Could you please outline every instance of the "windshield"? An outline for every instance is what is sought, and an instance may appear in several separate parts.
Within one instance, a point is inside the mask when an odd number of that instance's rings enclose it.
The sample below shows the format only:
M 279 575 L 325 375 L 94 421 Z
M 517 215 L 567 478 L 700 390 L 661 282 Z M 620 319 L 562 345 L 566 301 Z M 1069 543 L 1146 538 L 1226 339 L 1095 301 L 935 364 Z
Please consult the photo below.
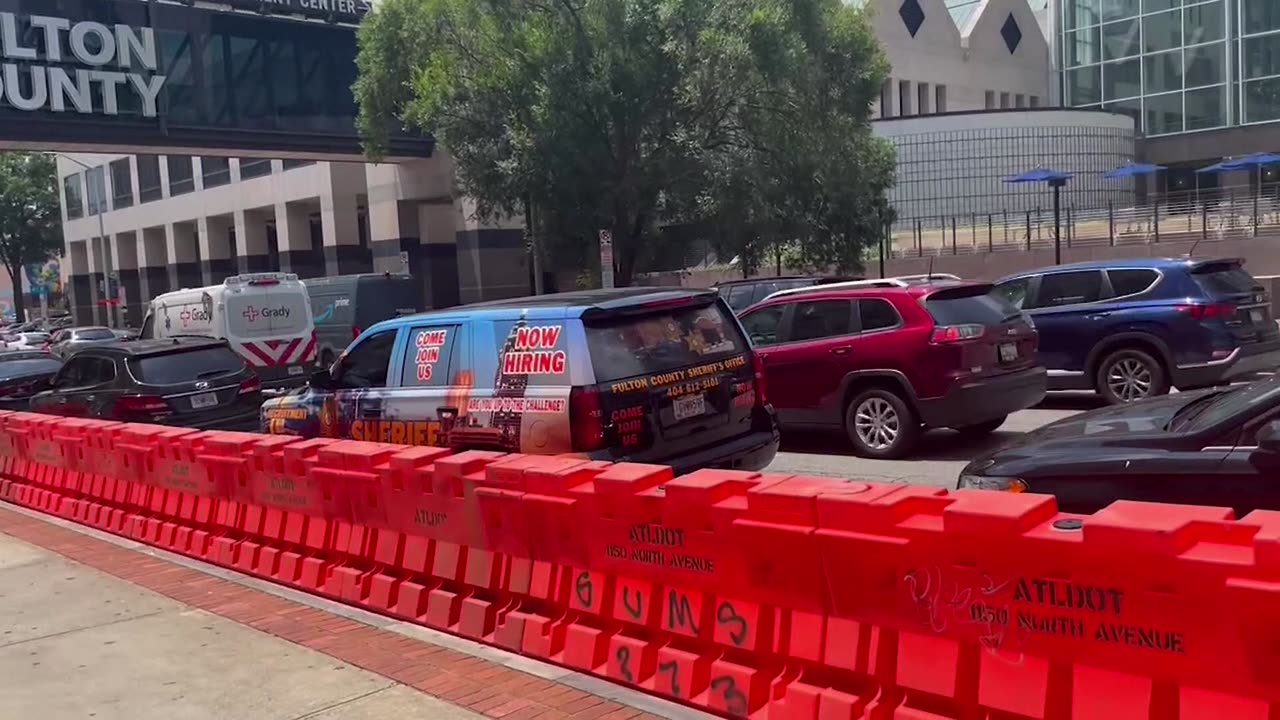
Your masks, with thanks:
M 92 328 L 90 329 L 75 331 L 74 340 L 94 340 L 113 339 L 117 336 L 109 329 L 105 328 Z
M 945 290 L 930 295 L 923 304 L 938 325 L 957 325 L 968 324 L 997 325 L 1020 316 L 1020 311 L 1005 298 L 992 292 L 986 287 L 978 287 L 953 290 Z
M 168 353 L 129 360 L 129 369 L 137 380 L 143 383 L 161 385 L 184 383 L 238 372 L 244 368 L 244 361 L 227 347 L 208 347 L 190 351 Z
M 592 324 L 585 329 L 597 382 L 601 383 L 639 375 L 663 372 L 699 364 L 746 351 L 747 346 L 733 319 L 723 310 L 720 301 L 705 307 L 661 312 Z
M 1205 266 L 1193 272 L 1192 276 L 1200 287 L 1212 296 L 1235 295 L 1251 293 L 1260 288 L 1256 280 L 1238 264 L 1230 263 L 1217 263 Z
M 55 359 L 41 358 L 37 359 L 24 359 L 0 362 L 0 381 L 41 374 L 53 374 L 61 367 L 61 363 Z
M 1208 428 L 1243 413 L 1254 414 L 1270 408 L 1280 401 L 1280 375 L 1271 378 L 1236 387 L 1221 393 L 1206 402 L 1200 410 L 1188 416 L 1185 422 L 1188 429 Z

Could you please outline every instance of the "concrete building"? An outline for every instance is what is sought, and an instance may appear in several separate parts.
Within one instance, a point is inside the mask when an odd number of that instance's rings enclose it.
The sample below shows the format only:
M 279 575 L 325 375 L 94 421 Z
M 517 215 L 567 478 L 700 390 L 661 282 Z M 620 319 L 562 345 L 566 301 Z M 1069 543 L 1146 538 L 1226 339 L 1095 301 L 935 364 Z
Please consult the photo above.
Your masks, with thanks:
M 234 273 L 273 270 L 295 272 L 302 278 L 375 271 L 411 272 L 423 282 L 424 297 L 434 306 L 523 294 L 529 287 L 529 270 L 520 225 L 480 223 L 468 203 L 452 195 L 452 166 L 446 156 L 394 165 L 186 156 L 59 154 L 66 258 L 63 264 L 77 321 L 103 323 L 114 320 L 107 298 L 123 298 L 130 324 L 140 324 L 145 300 L 168 290 L 213 284 Z

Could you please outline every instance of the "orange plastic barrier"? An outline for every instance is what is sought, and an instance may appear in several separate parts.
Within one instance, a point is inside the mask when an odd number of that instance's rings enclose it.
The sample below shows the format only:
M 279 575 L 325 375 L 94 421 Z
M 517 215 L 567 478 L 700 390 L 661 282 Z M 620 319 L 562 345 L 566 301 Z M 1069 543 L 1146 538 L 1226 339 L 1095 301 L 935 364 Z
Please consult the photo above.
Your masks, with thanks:
M 668 467 L 550 457 L 217 432 L 0 412 L 0 498 L 208 561 L 590 673 L 722 715 L 772 720 L 1021 720 L 1280 718 L 1280 513 L 1257 512 L 1235 521 L 1225 509 L 1120 502 L 1088 518 L 1057 512 L 1052 498 L 717 470 L 673 477 Z

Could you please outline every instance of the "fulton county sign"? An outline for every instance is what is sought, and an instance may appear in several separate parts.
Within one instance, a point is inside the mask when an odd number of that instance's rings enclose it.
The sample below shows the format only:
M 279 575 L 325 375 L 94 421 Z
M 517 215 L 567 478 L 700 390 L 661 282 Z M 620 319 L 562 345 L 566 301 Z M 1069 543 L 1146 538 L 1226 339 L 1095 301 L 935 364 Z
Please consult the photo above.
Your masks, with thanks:
M 4 62 L 0 64 L 0 104 L 24 111 L 50 110 L 57 112 L 117 115 L 123 102 L 139 107 L 144 118 L 157 115 L 157 100 L 166 78 L 159 73 L 156 39 L 153 29 L 120 24 L 108 25 L 93 21 L 75 21 L 52 15 L 21 15 L 0 11 L 0 48 Z

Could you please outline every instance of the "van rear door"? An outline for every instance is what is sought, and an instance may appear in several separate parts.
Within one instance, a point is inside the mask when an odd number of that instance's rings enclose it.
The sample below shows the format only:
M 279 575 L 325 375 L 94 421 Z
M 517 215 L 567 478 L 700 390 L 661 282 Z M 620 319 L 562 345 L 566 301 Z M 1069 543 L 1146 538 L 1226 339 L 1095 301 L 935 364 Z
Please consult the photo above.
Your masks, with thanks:
M 640 461 L 657 461 L 704 449 L 750 432 L 755 398 L 750 347 L 725 303 L 714 293 L 585 315 L 583 319 L 606 431 L 606 441 L 615 456 Z
M 273 282 L 249 280 L 244 287 L 226 292 L 225 300 L 228 340 L 260 376 L 267 387 L 301 383 L 307 375 L 309 366 L 315 363 L 316 349 L 313 320 L 305 287 L 298 281 Z

